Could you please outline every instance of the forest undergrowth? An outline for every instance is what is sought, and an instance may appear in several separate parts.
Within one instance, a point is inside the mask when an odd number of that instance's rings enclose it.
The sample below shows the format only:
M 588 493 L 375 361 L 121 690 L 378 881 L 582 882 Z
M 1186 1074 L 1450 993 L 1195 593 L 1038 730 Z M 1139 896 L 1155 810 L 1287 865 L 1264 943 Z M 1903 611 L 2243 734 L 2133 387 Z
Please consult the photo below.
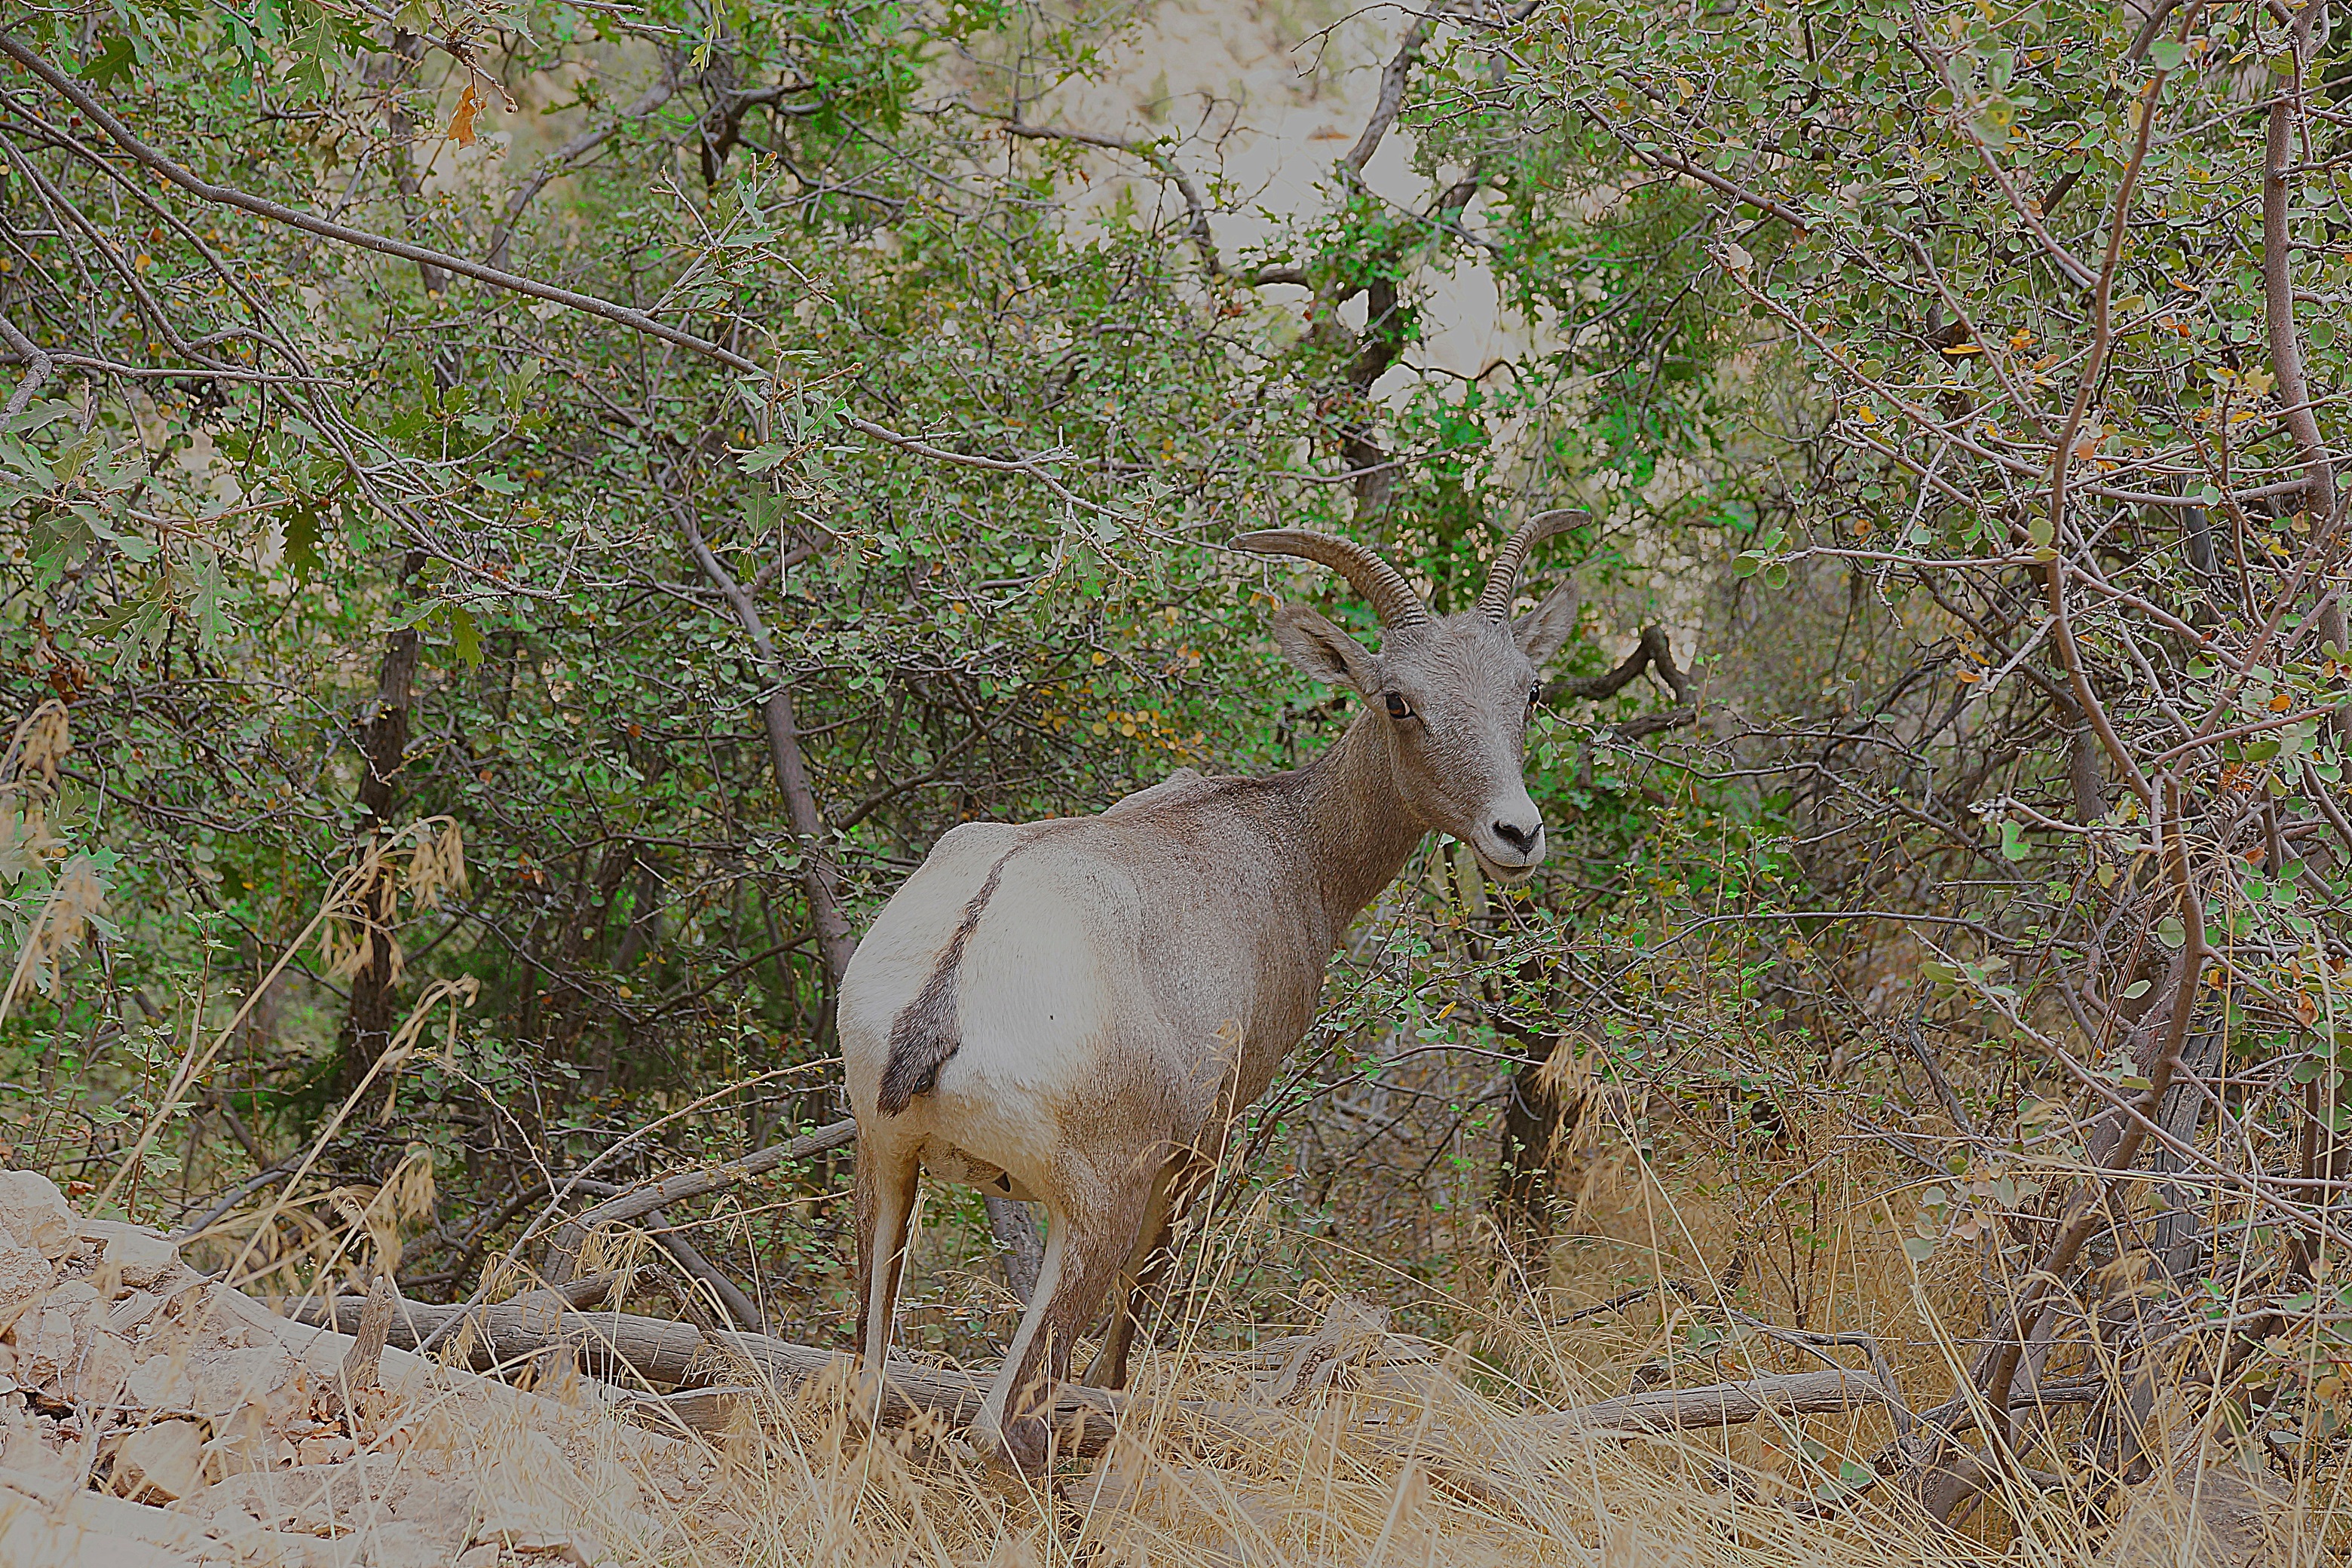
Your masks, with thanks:
M 667 1563 L 1027 1564 L 1660 1564 L 2313 1563 L 2342 1560 L 2352 1457 L 2332 1421 L 2305 1426 L 2239 1403 L 2172 1398 L 2147 1414 L 2156 1462 L 2130 1479 L 2043 1471 L 1998 1479 L 1951 1521 L 1931 1518 L 1904 1486 L 1899 1438 L 1968 1373 L 1998 1247 L 1921 1249 L 1911 1215 L 1927 1186 L 1968 1184 L 1927 1151 L 1961 1142 L 1885 1063 L 1889 1098 L 1787 1084 L 1768 1100 L 1663 1095 L 1589 1079 L 1565 1051 L 1550 1066 L 1585 1106 L 1550 1153 L 1550 1235 L 1541 1261 L 1512 1250 L 1479 1205 L 1452 1214 L 1392 1161 L 1368 1160 L 1315 1182 L 1316 1206 L 1300 1204 L 1297 1160 L 1271 1159 L 1212 1194 L 1108 1443 L 1070 1427 L 1063 1463 L 1039 1481 L 986 1464 L 935 1414 L 875 1425 L 872 1387 L 844 1356 L 814 1378 L 782 1382 L 721 1354 L 676 1386 L 728 1391 L 724 1415 L 690 1438 L 716 1461 L 656 1520 L 580 1518 L 626 1561 Z M 803 1175 L 741 1184 L 713 1214 L 595 1232 L 572 1267 L 621 1283 L 604 1309 L 723 1324 L 728 1305 L 667 1264 L 664 1247 L 693 1233 L 744 1282 L 777 1336 L 839 1345 L 843 1313 L 789 1313 L 845 1294 L 848 1259 L 761 1254 L 761 1216 L 828 1200 Z M 430 1168 L 418 1164 L 375 1188 L 315 1185 L 177 1232 L 182 1256 L 287 1310 L 363 1283 L 435 1215 Z M 900 1335 L 916 1364 L 986 1370 L 1020 1316 L 987 1216 L 969 1195 L 935 1185 L 911 1267 Z M 1734 1420 L 1612 1427 L 1599 1414 L 1672 1391 L 1714 1399 L 1841 1367 L 1863 1392 L 1840 1411 L 1761 1406 Z M 154 1140 L 127 1128 L 118 1158 L 66 1179 L 83 1205 L 159 1214 L 133 1180 Z M 530 1433 L 509 1414 L 453 1406 L 427 1439 L 490 1465 Z M 528 1298 L 551 1284 L 539 1224 L 492 1266 L 477 1306 Z M 464 996 L 443 991 L 410 1013 L 385 1059 L 394 1069 L 450 1042 Z M 488 1368 L 605 1421 L 568 1352 L 561 1363 L 516 1355 Z M 2128 1358 L 2088 1344 L 2038 1417 L 2058 1436 L 2085 1379 L 2126 1385 Z M 150 1130 L 236 1033 L 241 1007 L 214 1034 L 185 1038 Z M 2001 1177 L 2026 1193 L 2083 1173 L 2022 1151 Z M 320 1157 L 367 1096 L 363 1084 L 320 1127 L 306 1158 Z M 2162 1296 L 2127 1259 L 2108 1271 L 2116 1299 Z M 2317 1408 L 2344 1368 L 2312 1352 L 2304 1379 Z M 486 1367 L 464 1333 L 440 1350 L 446 1365 Z M 1463 1092 L 1461 1062 L 1446 1060 L 1422 1087 Z M 236 1153 L 189 1146 L 189 1158 L 226 1169 Z

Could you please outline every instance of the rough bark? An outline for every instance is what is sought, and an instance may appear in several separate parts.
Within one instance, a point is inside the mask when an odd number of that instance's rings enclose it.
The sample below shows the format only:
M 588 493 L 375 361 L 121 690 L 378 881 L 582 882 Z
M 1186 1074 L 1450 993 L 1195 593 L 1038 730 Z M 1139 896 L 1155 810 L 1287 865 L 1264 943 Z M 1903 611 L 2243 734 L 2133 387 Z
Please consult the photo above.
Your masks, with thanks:
M 1555 1168 L 1558 1145 L 1571 1130 L 1571 1112 L 1581 1115 L 1581 1098 L 1571 1109 L 1555 1090 L 1549 1067 L 1554 1042 L 1529 1033 L 1516 1034 L 1515 1064 L 1505 1117 L 1502 1151 L 1494 1197 L 1495 1222 L 1506 1250 L 1531 1285 L 1541 1285 L 1548 1276 L 1548 1258 L 1555 1223 Z
M 397 777 L 404 763 L 422 638 L 415 627 L 396 627 L 387 637 L 373 713 L 359 730 L 363 765 L 356 796 L 362 816 L 357 834 L 362 850 L 390 833 L 397 793 Z M 352 980 L 337 1067 L 338 1090 L 347 1093 L 362 1080 L 388 1047 L 397 1022 L 394 985 L 395 950 L 392 930 L 397 889 L 396 871 L 387 863 L 353 896 L 366 921 L 367 957 Z M 422 554 L 412 552 L 403 568 L 404 584 L 423 567 Z
M 1001 1249 L 1007 1287 L 1025 1309 L 1033 1298 L 1043 1267 L 1043 1245 L 1034 1218 L 1027 1204 L 1005 1197 L 984 1195 L 992 1237 Z
M 785 805 L 788 820 L 803 854 L 803 884 L 829 980 L 837 991 L 856 943 L 842 907 L 840 871 L 825 838 L 822 816 L 799 736 L 788 673 L 779 661 L 764 620 L 750 595 L 709 550 L 689 504 L 673 498 L 672 505 L 692 555 L 706 579 L 718 590 L 753 650 L 767 686 L 758 703 L 772 763 Z

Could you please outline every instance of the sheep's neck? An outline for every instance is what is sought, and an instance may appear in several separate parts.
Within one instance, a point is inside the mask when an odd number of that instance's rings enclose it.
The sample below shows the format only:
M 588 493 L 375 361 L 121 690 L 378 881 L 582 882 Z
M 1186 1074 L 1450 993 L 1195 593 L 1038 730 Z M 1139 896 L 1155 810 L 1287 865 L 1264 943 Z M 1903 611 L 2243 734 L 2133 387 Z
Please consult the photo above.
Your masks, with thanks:
M 1336 948 L 1348 925 L 1397 875 L 1427 828 L 1396 790 L 1386 733 L 1379 716 L 1367 711 L 1321 756 L 1297 771 L 1305 822 L 1302 848 L 1324 910 L 1326 949 Z

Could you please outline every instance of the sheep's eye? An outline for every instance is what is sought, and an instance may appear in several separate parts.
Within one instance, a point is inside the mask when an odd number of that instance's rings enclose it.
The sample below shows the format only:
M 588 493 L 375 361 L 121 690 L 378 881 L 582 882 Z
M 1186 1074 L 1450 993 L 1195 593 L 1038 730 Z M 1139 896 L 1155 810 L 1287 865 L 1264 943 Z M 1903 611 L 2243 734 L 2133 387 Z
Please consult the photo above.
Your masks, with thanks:
M 1402 720 L 1412 716 L 1412 710 L 1405 700 L 1396 692 L 1385 693 L 1385 705 L 1387 712 L 1392 719 Z

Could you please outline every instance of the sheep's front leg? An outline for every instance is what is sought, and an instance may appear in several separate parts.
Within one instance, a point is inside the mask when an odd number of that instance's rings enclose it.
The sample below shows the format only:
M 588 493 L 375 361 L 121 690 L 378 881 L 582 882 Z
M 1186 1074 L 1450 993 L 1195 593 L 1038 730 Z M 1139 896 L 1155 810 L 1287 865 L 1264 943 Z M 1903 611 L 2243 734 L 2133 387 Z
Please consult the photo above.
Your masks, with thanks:
M 1089 1198 L 1066 1207 L 1048 1203 L 1049 1234 L 1037 1289 L 972 1430 L 978 1447 L 995 1450 L 1025 1474 L 1042 1474 L 1050 1458 L 1054 1389 L 1067 1377 L 1072 1347 L 1099 1312 L 1105 1295 L 1133 1252 L 1150 1203 L 1151 1182 L 1149 1174 L 1099 1186 Z

